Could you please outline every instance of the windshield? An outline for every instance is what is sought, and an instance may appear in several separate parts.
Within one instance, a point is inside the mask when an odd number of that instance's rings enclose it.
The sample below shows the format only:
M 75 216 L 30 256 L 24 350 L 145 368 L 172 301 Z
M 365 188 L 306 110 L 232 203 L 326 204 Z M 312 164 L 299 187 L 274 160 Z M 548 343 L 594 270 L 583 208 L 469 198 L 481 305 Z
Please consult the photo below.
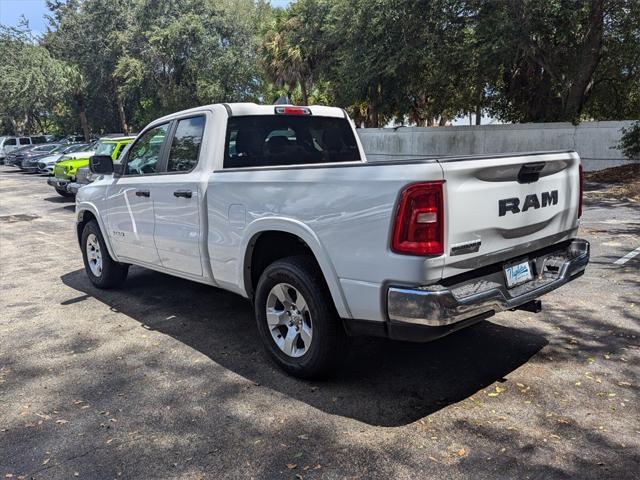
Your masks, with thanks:
M 74 152 L 83 151 L 86 149 L 87 145 L 83 144 L 75 144 L 71 146 L 62 147 L 64 148 L 64 152 L 62 153 L 70 153 Z
M 32 151 L 37 152 L 53 152 L 59 146 L 53 145 L 45 145 L 37 147 L 36 147 L 32 149 Z
M 117 144 L 118 143 L 105 142 L 99 141 L 96 145 L 95 151 L 95 155 L 106 155 L 111 156 Z

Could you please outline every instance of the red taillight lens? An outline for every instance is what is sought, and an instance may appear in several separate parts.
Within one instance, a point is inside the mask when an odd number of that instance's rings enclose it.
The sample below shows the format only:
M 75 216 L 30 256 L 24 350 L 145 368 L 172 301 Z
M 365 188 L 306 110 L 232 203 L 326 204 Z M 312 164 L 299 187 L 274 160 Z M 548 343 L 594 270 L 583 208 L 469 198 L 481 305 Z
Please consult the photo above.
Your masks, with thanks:
M 391 250 L 397 253 L 415 255 L 440 255 L 444 253 L 444 222 L 443 181 L 414 184 L 407 187 L 402 191 L 397 211 L 392 239 Z
M 275 106 L 275 114 L 296 115 L 311 115 L 311 111 L 308 107 L 288 106 Z
M 578 218 L 581 218 L 582 214 L 583 207 L 583 203 L 584 181 L 584 176 L 583 169 L 582 165 L 579 165 L 579 183 L 580 181 L 579 190 L 579 201 L 578 214 Z

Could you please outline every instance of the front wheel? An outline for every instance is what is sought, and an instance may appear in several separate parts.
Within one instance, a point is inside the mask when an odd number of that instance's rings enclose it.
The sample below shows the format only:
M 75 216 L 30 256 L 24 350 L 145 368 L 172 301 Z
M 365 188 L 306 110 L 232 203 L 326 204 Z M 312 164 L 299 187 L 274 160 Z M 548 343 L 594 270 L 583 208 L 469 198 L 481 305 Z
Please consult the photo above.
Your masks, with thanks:
M 306 256 L 295 256 L 276 261 L 265 269 L 257 285 L 254 306 L 258 328 L 263 342 L 269 354 L 281 368 L 291 375 L 304 378 L 319 377 L 327 374 L 337 367 L 348 351 L 348 338 L 335 309 L 329 292 L 321 273 L 313 260 Z
M 74 195 L 74 194 L 67 191 L 59 188 L 55 188 L 56 192 L 60 195 L 67 198 L 75 196 Z
M 108 251 L 103 237 L 98 224 L 95 220 L 91 220 L 84 227 L 81 239 L 81 244 L 85 269 L 88 276 L 93 285 L 101 289 L 105 289 L 117 287 L 123 284 L 126 279 L 128 272 L 128 265 L 117 262 L 112 259 Z

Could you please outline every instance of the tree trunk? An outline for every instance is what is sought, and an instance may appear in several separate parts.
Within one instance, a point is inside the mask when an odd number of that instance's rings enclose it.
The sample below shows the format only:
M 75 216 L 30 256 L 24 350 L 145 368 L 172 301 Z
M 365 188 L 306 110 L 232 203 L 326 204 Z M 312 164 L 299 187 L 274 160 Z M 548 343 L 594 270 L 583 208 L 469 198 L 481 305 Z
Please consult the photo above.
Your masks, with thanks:
M 82 129 L 85 139 L 86 143 L 90 141 L 90 132 L 87 119 L 85 110 L 84 109 L 80 111 L 79 116 Z
M 86 114 L 86 110 L 83 96 L 80 92 L 74 95 L 76 103 L 79 113 L 79 117 L 81 126 L 86 142 L 90 142 L 90 132 Z
M 582 50 L 579 57 L 580 61 L 577 63 L 581 68 L 571 83 L 564 102 L 564 116 L 566 120 L 575 121 L 578 119 L 586 100 L 592 83 L 594 73 L 600 61 L 603 42 L 604 20 L 604 0 L 591 0 L 589 27 L 586 36 L 582 45 Z
M 482 109 L 480 105 L 479 104 L 476 108 L 475 115 L 476 115 L 475 120 L 475 125 L 481 125 L 482 113 Z
M 120 94 L 116 93 L 116 100 L 119 117 L 122 131 L 125 135 L 129 135 L 129 128 L 126 119 L 123 102 Z
M 17 122 L 14 117 L 9 117 L 9 123 L 10 121 L 12 131 L 14 136 L 17 136 L 18 134 L 18 129 L 17 131 L 18 126 Z
M 301 92 L 302 98 L 302 104 L 304 105 L 308 105 L 308 95 L 307 91 L 306 82 L 304 78 L 302 78 L 299 83 L 300 83 Z
M 369 129 L 370 128 L 379 128 L 379 116 L 377 111 L 375 107 L 371 105 L 368 108 L 367 121 Z

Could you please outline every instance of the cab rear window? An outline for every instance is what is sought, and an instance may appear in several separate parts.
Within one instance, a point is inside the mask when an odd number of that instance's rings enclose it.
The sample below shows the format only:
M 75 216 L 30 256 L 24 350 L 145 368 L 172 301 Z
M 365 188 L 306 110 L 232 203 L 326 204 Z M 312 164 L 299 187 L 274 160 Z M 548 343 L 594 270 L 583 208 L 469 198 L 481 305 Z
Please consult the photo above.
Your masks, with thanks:
M 224 168 L 264 167 L 288 165 L 301 165 L 357 161 L 361 160 L 354 133 L 347 119 L 306 115 L 263 115 L 231 117 L 228 121 L 224 164 Z

